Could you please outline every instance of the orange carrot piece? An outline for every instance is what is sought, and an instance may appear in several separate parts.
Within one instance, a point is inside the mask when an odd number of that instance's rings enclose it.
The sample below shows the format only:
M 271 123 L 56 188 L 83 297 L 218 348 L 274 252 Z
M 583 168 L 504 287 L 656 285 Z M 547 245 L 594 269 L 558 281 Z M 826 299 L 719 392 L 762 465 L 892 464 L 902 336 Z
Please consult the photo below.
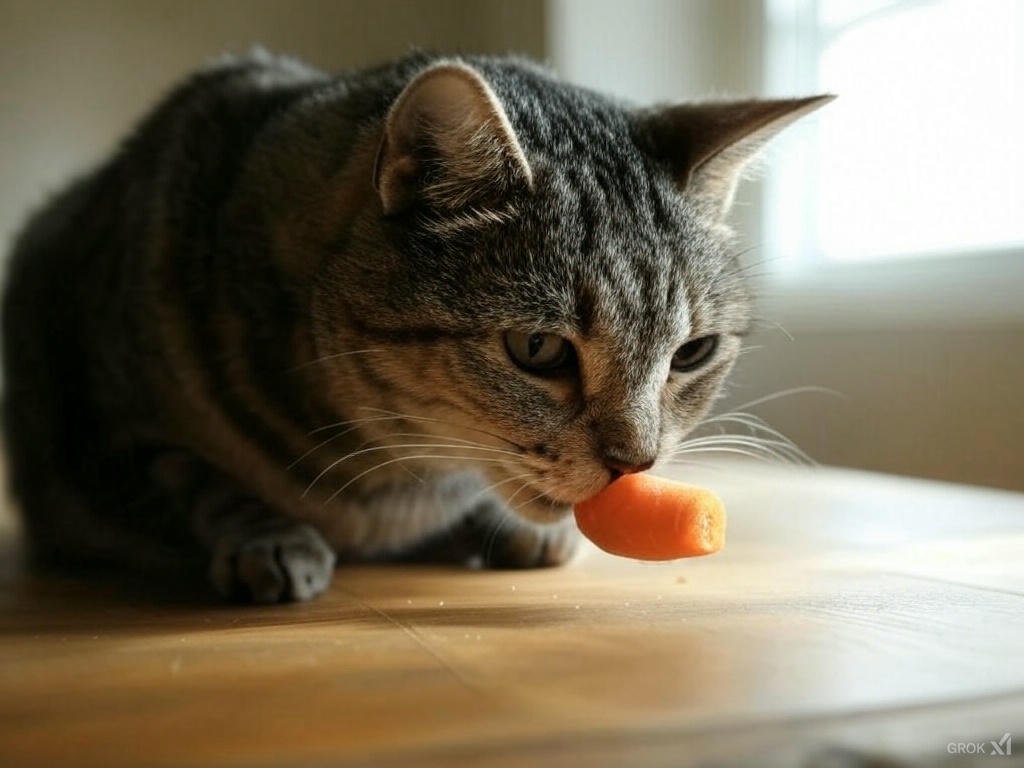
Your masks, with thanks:
M 575 506 L 575 518 L 582 533 L 596 545 L 611 554 L 645 560 L 666 560 L 711 554 L 721 549 L 724 544 L 726 522 L 724 506 L 719 497 L 708 490 L 644 474 L 632 474 L 620 478 L 593 497 Z

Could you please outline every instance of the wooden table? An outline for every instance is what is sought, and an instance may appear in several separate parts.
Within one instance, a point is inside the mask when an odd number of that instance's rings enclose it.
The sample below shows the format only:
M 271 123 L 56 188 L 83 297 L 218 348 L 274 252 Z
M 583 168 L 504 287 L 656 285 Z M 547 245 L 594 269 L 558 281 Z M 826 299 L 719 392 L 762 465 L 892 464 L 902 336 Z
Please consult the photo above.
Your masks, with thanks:
M 314 603 L 265 608 L 238 608 L 146 596 L 144 591 L 32 578 L 9 566 L 0 600 L 0 766 L 528 765 L 621 766 L 751 765 L 755 766 L 1012 765 L 1024 750 L 1024 495 L 830 469 L 807 470 L 723 463 L 687 476 L 720 491 L 730 508 L 730 540 L 725 553 L 706 559 L 654 565 L 619 560 L 590 549 L 569 568 L 530 572 L 474 572 L 422 567 L 372 567 L 342 570 L 328 595 Z M 948 753 L 949 742 L 988 744 L 1011 732 L 1015 757 L 958 758 Z

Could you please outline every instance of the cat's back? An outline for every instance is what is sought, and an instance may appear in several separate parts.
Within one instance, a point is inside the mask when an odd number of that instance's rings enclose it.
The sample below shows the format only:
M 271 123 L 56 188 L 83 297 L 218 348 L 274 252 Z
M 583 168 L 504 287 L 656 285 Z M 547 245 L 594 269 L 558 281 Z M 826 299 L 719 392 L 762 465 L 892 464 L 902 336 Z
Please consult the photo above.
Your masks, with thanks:
M 98 410 L 126 395 L 141 395 L 139 350 L 134 346 L 137 319 L 147 313 L 153 291 L 141 290 L 147 258 L 158 238 L 171 238 L 167 228 L 184 227 L 196 211 L 215 210 L 226 191 L 218 176 L 243 153 L 268 116 L 323 81 L 323 74 L 292 61 L 257 52 L 243 57 L 222 59 L 179 84 L 160 102 L 106 160 L 56 194 L 30 216 L 13 243 L 6 265 L 2 298 L 3 424 L 15 487 L 28 469 L 59 464 L 51 447 L 68 446 L 68 452 L 80 449 L 69 437 L 97 432 Z M 181 187 L 183 177 L 191 181 L 188 189 Z M 194 194 L 205 185 L 203 196 Z
M 183 80 L 167 93 L 101 164 L 76 179 L 29 216 L 8 254 L 2 296 L 3 426 L 17 484 L 18 467 L 52 464 L 39 446 L 72 445 L 69 436 L 102 434 L 107 416 L 120 417 L 146 410 L 145 359 L 155 345 L 142 327 L 152 322 L 158 300 L 175 302 L 186 309 L 198 288 L 211 288 L 212 275 L 191 274 L 192 284 L 172 285 L 156 276 L 170 264 L 180 273 L 217 259 L 221 215 L 253 157 L 278 151 L 289 163 L 294 157 L 280 139 L 294 139 L 308 149 L 311 141 L 343 151 L 344 137 L 316 136 L 325 103 L 345 125 L 360 126 L 383 114 L 397 90 L 428 58 L 418 54 L 371 69 L 329 76 L 296 60 L 257 50 L 242 56 L 226 56 Z M 277 179 L 256 179 L 256 186 L 274 189 Z M 295 126 L 283 132 L 272 130 L 281 123 Z
M 191 140 L 190 135 L 205 130 L 208 142 L 222 145 L 230 119 L 229 111 L 240 113 L 246 98 L 256 102 L 275 80 L 282 83 L 287 76 L 293 81 L 301 74 L 307 81 L 318 74 L 293 62 L 257 52 L 241 58 L 226 57 L 184 80 L 160 101 L 107 159 L 91 171 L 81 175 L 32 213 L 13 242 L 8 261 L 4 295 L 6 305 L 17 304 L 33 276 L 57 269 L 68 278 L 84 264 L 91 269 L 116 247 L 117 236 L 141 223 L 158 190 L 175 172 L 167 163 L 182 159 L 173 151 Z M 52 281 L 54 289 L 69 280 Z M 225 108 L 234 101 L 233 110 Z

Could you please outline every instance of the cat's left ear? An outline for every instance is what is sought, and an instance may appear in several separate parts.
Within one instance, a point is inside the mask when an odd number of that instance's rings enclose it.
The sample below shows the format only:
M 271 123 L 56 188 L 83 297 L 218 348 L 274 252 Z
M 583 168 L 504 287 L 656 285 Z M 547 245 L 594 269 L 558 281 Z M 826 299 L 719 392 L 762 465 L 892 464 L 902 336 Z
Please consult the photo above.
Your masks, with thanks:
M 819 95 L 806 98 L 707 102 L 677 105 L 640 111 L 636 117 L 637 141 L 650 155 L 666 164 L 683 192 L 695 197 L 705 204 L 721 219 L 731 206 L 737 185 L 745 168 L 767 141 L 788 125 L 834 99 L 834 95 Z
M 418 201 L 449 212 L 471 206 L 485 208 L 498 203 L 515 189 L 533 186 L 531 169 L 503 108 L 490 86 L 476 70 L 458 61 L 445 61 L 430 66 L 410 82 L 393 104 L 387 115 L 374 171 L 374 184 L 386 214 L 398 213 Z

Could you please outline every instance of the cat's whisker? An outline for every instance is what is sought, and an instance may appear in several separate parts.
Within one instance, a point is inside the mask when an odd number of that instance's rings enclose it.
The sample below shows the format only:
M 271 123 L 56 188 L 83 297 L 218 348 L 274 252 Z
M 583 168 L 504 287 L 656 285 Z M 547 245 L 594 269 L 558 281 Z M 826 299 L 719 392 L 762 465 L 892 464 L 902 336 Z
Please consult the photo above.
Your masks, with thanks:
M 677 464 L 679 456 L 690 454 L 715 453 L 724 453 L 740 455 L 750 458 L 764 461 L 769 459 L 762 454 L 737 448 L 719 447 L 706 447 L 702 448 L 681 451 L 673 454 L 671 459 L 666 463 L 673 464 Z
M 460 448 L 476 451 L 486 451 L 514 456 L 519 454 L 465 438 L 424 433 L 398 432 L 364 441 L 358 445 L 356 450 L 334 461 L 317 475 L 300 496 L 304 499 L 322 478 L 339 464 L 356 455 L 389 448 L 427 447 Z M 333 435 L 307 451 L 290 465 L 289 470 L 293 468 L 306 458 L 334 441 L 355 430 L 362 424 L 387 421 L 410 420 L 439 423 L 440 420 L 367 407 L 363 408 L 388 414 L 347 420 L 318 428 L 309 434 L 334 428 L 349 427 Z M 418 437 L 447 441 L 443 443 L 399 445 L 389 444 L 364 450 L 365 446 L 399 437 Z M 476 430 L 517 447 L 515 443 L 482 430 Z M 404 469 L 422 483 L 422 479 L 403 465 Z
M 384 416 L 364 417 L 356 419 L 352 419 L 336 422 L 318 427 L 310 431 L 306 436 L 309 436 L 332 429 L 355 424 L 378 421 L 392 421 L 401 419 L 406 417 L 396 415 L 394 416 Z
M 777 441 L 766 438 L 759 438 L 750 435 L 718 434 L 684 441 L 677 445 L 676 449 L 681 449 L 719 445 L 741 445 L 756 450 L 761 450 L 767 452 L 771 452 L 790 448 L 781 441 Z
M 305 459 L 333 442 L 350 433 L 358 429 L 358 426 L 352 426 L 333 435 L 307 451 L 300 456 L 287 467 L 288 470 L 292 470 Z
M 688 452 L 698 452 L 718 448 L 744 449 L 766 459 L 810 466 L 816 466 L 816 462 L 790 440 L 779 433 L 780 440 L 774 440 L 751 434 L 741 435 L 725 433 L 688 440 L 678 445 L 672 455 L 681 455 Z M 776 432 L 769 427 L 760 427 L 770 432 Z
M 764 247 L 763 243 L 750 243 L 745 247 L 735 252 L 733 255 L 734 260 L 738 260 L 750 253 L 760 250 Z M 759 262 L 753 262 L 755 263 L 759 263 L 770 260 L 774 258 L 779 258 L 776 256 L 771 257 L 767 257 Z
M 738 451 L 742 451 L 743 455 L 773 463 L 796 463 L 774 453 L 765 450 L 753 448 L 737 444 L 718 444 L 716 445 L 699 446 L 682 450 L 672 454 L 673 458 L 686 455 L 691 455 L 699 453 L 710 453 L 728 450 Z
M 725 421 L 743 423 L 748 426 L 761 425 L 767 425 L 762 419 L 754 414 L 742 411 L 729 411 L 711 416 L 701 421 L 696 427 L 699 428 L 709 424 L 713 424 Z
M 287 369 L 286 372 L 290 373 L 334 359 L 354 355 L 382 352 L 388 351 L 386 348 L 367 348 L 365 349 L 344 351 L 327 355 L 311 360 L 305 362 Z
M 408 449 L 413 448 L 434 448 L 454 450 L 468 450 L 509 455 L 518 458 L 518 454 L 500 449 L 488 447 L 455 444 L 435 442 L 436 443 L 409 443 L 394 445 L 373 446 L 351 452 L 334 461 L 318 474 L 302 494 L 300 498 L 305 498 L 319 480 L 336 467 L 345 462 L 358 456 L 379 451 Z
M 758 451 L 777 460 L 785 462 L 802 463 L 803 457 L 789 445 L 783 442 L 750 436 L 734 435 L 718 435 L 686 441 L 677 446 L 677 451 L 696 448 L 726 446 L 738 446 L 748 448 L 754 451 Z
M 780 454 L 784 458 L 794 462 L 810 465 L 815 465 L 815 461 L 797 446 L 787 439 L 777 440 L 769 440 L 751 435 L 732 435 L 727 434 L 718 436 L 732 439 L 727 442 L 710 440 L 708 444 L 729 444 L 736 443 L 750 446 L 760 445 L 766 450 L 770 450 Z
M 288 466 L 289 471 L 293 469 L 306 458 L 320 450 L 336 440 L 358 429 L 358 425 L 373 422 L 402 420 L 408 418 L 403 415 L 397 416 L 379 416 L 348 420 L 320 427 L 310 432 L 309 435 L 335 428 L 349 427 L 330 437 L 305 452 Z M 468 444 L 482 446 L 486 444 L 446 435 L 443 439 L 452 440 Z M 437 435 L 425 433 L 394 433 L 408 436 L 437 437 Z M 369 440 L 362 443 L 357 447 L 362 447 L 375 441 Z
M 796 340 L 785 327 L 780 323 L 776 321 L 767 320 L 766 323 L 770 325 L 778 330 L 786 337 L 788 341 L 793 342 Z
M 406 465 L 400 465 L 399 469 L 401 469 L 422 485 L 425 484 L 425 480 Z
M 730 411 L 705 420 L 698 425 L 698 429 L 708 424 L 737 423 L 745 426 L 749 429 L 771 435 L 787 445 L 802 459 L 811 465 L 816 463 L 810 456 L 797 446 L 795 442 L 779 431 L 771 427 L 762 419 L 756 415 L 737 411 Z
M 515 499 L 525 488 L 529 487 L 529 482 L 524 482 L 506 501 L 506 506 L 511 508 L 512 504 Z
M 765 433 L 785 442 L 807 459 L 810 463 L 814 463 L 813 459 L 807 454 L 790 438 L 778 430 L 772 427 L 761 418 L 755 415 L 741 412 L 733 412 L 731 413 L 722 415 L 722 421 L 731 421 L 746 425 L 749 429 Z
M 376 437 L 369 438 L 356 445 L 353 451 L 358 451 L 364 447 L 385 441 L 401 437 L 415 437 L 434 440 L 435 441 L 442 440 L 453 441 L 477 448 L 493 448 L 496 450 L 504 450 L 481 442 L 432 433 L 395 432 Z
M 485 443 L 446 435 L 443 436 L 431 433 L 396 432 L 398 433 L 390 433 L 380 438 L 376 438 L 372 440 L 365 441 L 362 446 L 379 440 L 390 439 L 396 437 L 416 437 L 438 439 L 453 441 L 470 446 L 478 447 L 493 448 L 496 450 L 506 450 L 489 445 Z M 508 453 L 519 456 L 519 452 L 505 451 Z
M 770 277 L 773 275 L 773 271 L 769 269 L 754 271 L 747 269 L 736 274 L 735 277 L 741 277 L 748 280 L 757 280 Z
M 502 529 L 510 520 L 514 520 L 516 514 L 524 507 L 544 496 L 544 493 L 540 493 L 513 507 L 512 503 L 521 492 L 530 486 L 528 482 L 523 482 L 507 500 L 500 517 L 489 534 L 484 549 L 483 560 L 484 566 L 490 562 L 494 545 Z M 533 476 L 531 474 L 527 474 L 515 479 Z
M 367 453 L 385 450 L 415 448 L 438 448 L 480 451 L 511 456 L 518 458 L 520 454 L 491 446 L 456 443 L 433 442 L 431 443 L 403 443 L 374 446 L 357 450 L 346 455 L 343 460 Z M 396 434 L 381 439 L 400 436 Z
M 826 387 L 811 385 L 788 388 L 739 405 L 734 409 L 737 411 L 744 411 L 750 408 L 783 398 L 799 394 L 812 393 L 825 394 L 845 399 L 847 397 L 843 393 L 833 389 Z
M 513 518 L 508 509 L 503 509 L 501 515 L 488 536 L 482 562 L 485 567 L 490 561 L 494 545 L 501 530 L 508 521 Z
M 358 429 L 358 424 L 370 422 L 396 420 L 405 417 L 371 417 L 344 421 L 318 428 L 309 433 L 310 435 L 333 428 L 353 425 L 328 438 L 304 453 L 287 467 L 290 471 L 306 458 L 338 439 Z M 409 436 L 438 437 L 437 435 L 422 433 L 395 433 Z M 445 437 L 444 439 L 455 440 L 469 444 L 484 445 L 484 444 L 453 437 Z M 362 447 L 370 444 L 376 440 L 366 440 L 356 447 Z
M 790 440 L 784 438 L 778 439 L 764 437 L 754 434 L 739 434 L 724 432 L 714 434 L 695 437 L 682 441 L 678 447 L 682 447 L 695 444 L 712 442 L 720 440 L 739 440 L 771 446 L 784 447 L 790 449 L 796 448 Z
M 718 278 L 743 277 L 750 277 L 753 269 L 764 266 L 771 263 L 781 261 L 788 257 L 785 255 L 779 255 L 771 256 L 755 260 L 745 264 L 739 263 L 739 259 L 755 250 L 759 249 L 763 246 L 757 245 L 752 245 L 736 253 L 733 260 L 737 263 L 736 267 L 727 271 L 723 270 L 718 273 Z M 772 274 L 772 270 L 765 270 L 764 275 L 768 275 Z
M 539 499 L 543 498 L 547 495 L 543 492 L 541 492 L 534 496 L 521 503 L 513 508 L 517 514 L 524 508 L 528 506 Z
M 760 266 L 757 262 L 746 267 L 718 274 L 719 279 L 729 279 L 733 278 L 747 281 L 749 282 L 771 277 L 775 272 L 770 268 L 754 271 L 755 267 Z M 754 283 L 755 288 L 758 284 Z
M 397 457 L 380 463 L 355 476 L 340 487 L 324 502 L 323 507 L 327 506 L 350 486 L 372 472 L 401 461 L 433 459 L 442 460 L 455 460 L 470 461 L 476 463 L 495 463 L 507 465 L 508 460 L 472 456 L 454 455 L 419 454 L 410 456 Z
M 504 485 L 511 482 L 522 480 L 532 477 L 532 473 L 526 473 L 515 476 L 509 477 L 492 484 L 477 492 L 470 500 L 469 504 L 473 504 L 488 493 L 491 492 Z
M 388 414 L 394 417 L 398 417 L 432 423 L 449 424 L 454 426 L 483 434 L 507 443 L 520 450 L 525 451 L 525 447 L 507 438 L 489 431 L 474 427 L 461 423 L 448 420 L 412 415 L 380 408 L 368 406 L 358 406 L 362 410 L 368 410 Z
M 727 259 L 721 266 L 718 272 L 719 276 L 727 276 L 731 274 L 743 272 L 747 269 L 758 266 L 778 258 L 778 256 L 769 256 L 746 263 L 742 261 L 743 257 L 755 251 L 762 249 L 764 245 L 755 243 L 747 246 L 734 252 L 731 259 Z M 727 267 L 733 268 L 726 271 Z

